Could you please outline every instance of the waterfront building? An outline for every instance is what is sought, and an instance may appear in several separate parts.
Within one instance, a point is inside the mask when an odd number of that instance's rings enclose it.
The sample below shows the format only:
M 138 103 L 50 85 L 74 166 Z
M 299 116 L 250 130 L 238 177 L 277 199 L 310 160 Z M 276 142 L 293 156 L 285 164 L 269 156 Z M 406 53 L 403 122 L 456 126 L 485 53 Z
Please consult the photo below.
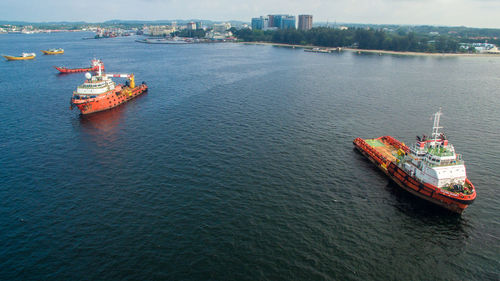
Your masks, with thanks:
M 279 14 L 275 14 L 277 15 L 268 15 L 267 18 L 267 28 L 264 29 L 271 29 L 275 28 L 280 29 L 285 29 L 296 28 L 296 21 L 295 16 L 289 15 Z
M 221 33 L 225 33 L 226 31 L 227 30 L 231 28 L 231 24 L 229 23 L 221 23 L 219 24 L 213 24 L 213 31 L 216 32 Z
M 196 28 L 197 30 L 202 29 L 203 29 L 203 26 L 201 20 L 200 22 L 196 22 Z
M 489 43 L 459 43 L 460 48 L 464 50 L 474 50 L 475 52 L 484 53 L 499 53 L 497 46 L 493 44 Z
M 251 26 L 253 30 L 262 30 L 263 28 L 263 24 L 261 18 L 252 18 L 251 21 Z
M 274 24 L 274 15 L 269 15 L 267 16 L 268 20 L 268 27 L 273 28 L 271 27 L 276 27 Z
M 287 16 L 285 15 L 273 15 L 273 27 L 275 27 L 281 29 L 282 27 L 282 20 L 284 16 Z
M 145 35 L 154 36 L 167 36 L 176 31 L 176 28 L 175 28 L 171 26 L 147 26 L 149 27 L 145 27 L 143 31 Z
M 187 29 L 190 30 L 196 30 L 196 24 L 194 22 L 190 22 L 188 23 L 187 24 Z
M 261 16 L 258 18 L 252 18 L 252 29 L 257 30 L 266 30 L 269 26 L 268 21 L 268 17 L 265 17 Z
M 232 27 L 230 23 L 221 23 L 219 24 L 215 24 L 212 26 L 212 30 L 210 30 L 205 34 L 205 38 L 213 40 L 222 41 L 228 41 L 237 39 L 233 36 L 232 31 L 228 30 Z
M 295 29 L 296 27 L 296 20 L 295 16 L 285 15 L 287 16 L 283 16 L 281 19 L 280 29 Z
M 310 30 L 312 27 L 312 15 L 299 15 L 298 18 L 298 29 L 301 30 Z

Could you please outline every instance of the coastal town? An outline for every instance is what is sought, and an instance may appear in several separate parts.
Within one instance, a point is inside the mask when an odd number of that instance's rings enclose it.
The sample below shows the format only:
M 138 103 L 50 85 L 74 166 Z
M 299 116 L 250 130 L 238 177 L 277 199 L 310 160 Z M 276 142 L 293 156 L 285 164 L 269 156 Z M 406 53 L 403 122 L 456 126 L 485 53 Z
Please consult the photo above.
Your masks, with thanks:
M 111 38 L 123 36 L 141 36 L 136 42 L 155 44 L 230 42 L 242 42 L 284 44 L 308 49 L 321 48 L 325 51 L 336 50 L 340 48 L 395 52 L 437 53 L 480 54 L 500 54 L 498 47 L 500 40 L 500 30 L 457 27 L 443 27 L 388 25 L 370 25 L 329 22 L 313 22 L 313 15 L 300 14 L 296 16 L 288 14 L 271 14 L 252 18 L 249 22 L 237 21 L 216 22 L 199 20 L 143 22 L 112 21 L 101 23 L 52 23 L 0 24 L 0 34 L 28 34 L 66 32 L 92 32 L 93 36 L 82 39 L 96 39 Z M 326 41 L 325 37 L 336 37 L 343 37 L 338 40 Z M 311 42 L 307 40 L 312 35 L 324 38 L 317 38 Z

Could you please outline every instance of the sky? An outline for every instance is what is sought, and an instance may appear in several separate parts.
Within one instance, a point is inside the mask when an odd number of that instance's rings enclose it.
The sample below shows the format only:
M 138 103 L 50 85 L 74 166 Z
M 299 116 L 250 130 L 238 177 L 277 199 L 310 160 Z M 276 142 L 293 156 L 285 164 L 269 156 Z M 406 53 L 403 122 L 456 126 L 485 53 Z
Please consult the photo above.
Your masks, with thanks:
M 325 22 L 381 24 L 426 25 L 460 26 L 477 27 L 500 28 L 500 0 L 328 0 L 244 0 L 93 0 L 3 0 L 0 12 L 0 20 L 40 22 L 53 21 L 74 21 L 101 22 L 114 19 L 129 20 L 148 20 L 201 19 L 218 21 L 235 20 L 250 22 L 252 17 L 271 14 L 312 14 L 314 22 Z

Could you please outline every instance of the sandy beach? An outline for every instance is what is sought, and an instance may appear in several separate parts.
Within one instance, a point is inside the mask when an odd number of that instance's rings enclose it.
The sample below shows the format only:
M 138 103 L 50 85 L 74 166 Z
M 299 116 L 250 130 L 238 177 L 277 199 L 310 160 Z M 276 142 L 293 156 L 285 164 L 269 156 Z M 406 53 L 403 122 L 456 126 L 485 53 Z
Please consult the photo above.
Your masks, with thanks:
M 391 51 L 385 50 L 374 50 L 364 49 L 346 48 L 342 47 L 343 52 L 344 51 L 356 52 L 361 53 L 373 53 L 382 55 L 383 54 L 395 55 L 418 56 L 426 56 L 449 57 L 500 57 L 500 53 L 479 53 L 475 54 L 465 53 L 434 53 L 412 52 Z M 329 49 L 335 52 L 337 48 L 333 48 L 323 47 L 311 45 L 298 45 L 277 43 L 263 42 L 240 42 L 246 44 L 263 45 L 267 45 L 280 47 L 297 48 L 316 48 Z

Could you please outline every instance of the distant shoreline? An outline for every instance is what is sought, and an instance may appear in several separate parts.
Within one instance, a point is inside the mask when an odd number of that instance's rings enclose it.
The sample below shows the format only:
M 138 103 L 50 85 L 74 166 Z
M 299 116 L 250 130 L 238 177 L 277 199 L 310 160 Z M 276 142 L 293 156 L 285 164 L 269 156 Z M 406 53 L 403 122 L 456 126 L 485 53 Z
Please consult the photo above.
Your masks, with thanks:
M 378 50 L 364 49 L 346 48 L 342 47 L 341 49 L 346 51 L 364 53 L 385 54 L 394 55 L 417 56 L 427 56 L 450 57 L 500 57 L 500 53 L 496 54 L 492 53 L 479 53 L 475 54 L 465 53 L 435 53 L 413 52 L 392 51 L 386 50 Z M 298 45 L 278 43 L 264 42 L 239 42 L 244 44 L 263 45 L 294 48 L 322 48 L 334 50 L 338 48 L 333 48 L 325 47 L 310 45 Z

